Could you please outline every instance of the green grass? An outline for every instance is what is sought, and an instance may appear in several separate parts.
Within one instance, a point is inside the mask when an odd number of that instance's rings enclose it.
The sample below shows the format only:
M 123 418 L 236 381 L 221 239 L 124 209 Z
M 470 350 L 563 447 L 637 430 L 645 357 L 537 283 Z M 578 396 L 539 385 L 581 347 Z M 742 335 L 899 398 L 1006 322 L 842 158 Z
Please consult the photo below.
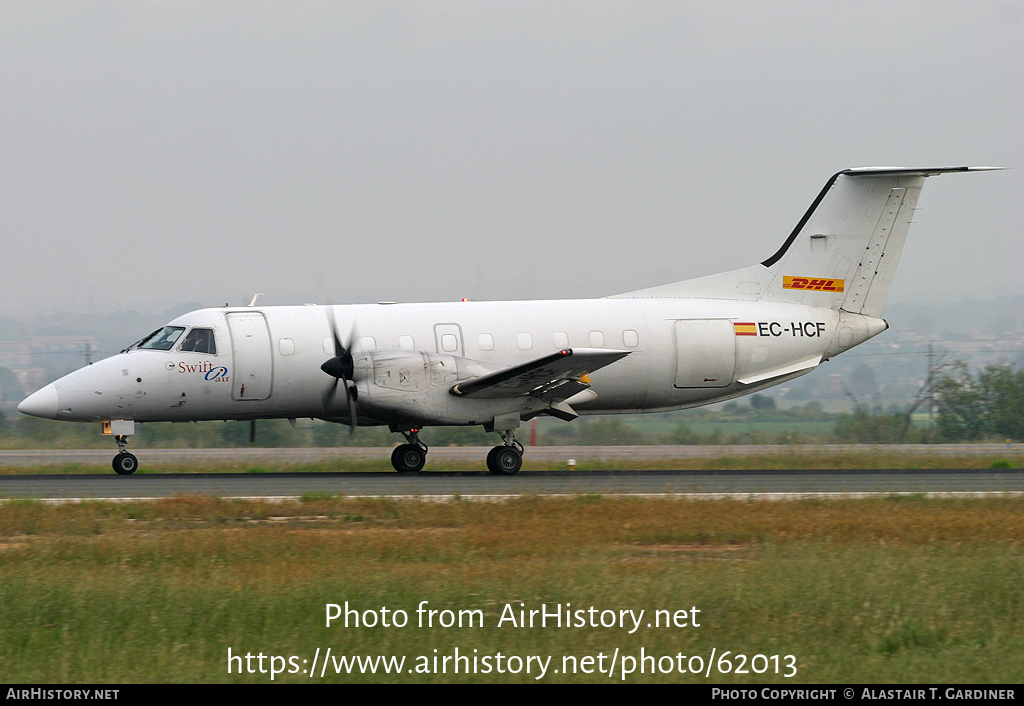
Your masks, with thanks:
M 270 683 L 270 674 L 228 674 L 227 651 L 312 659 L 317 648 L 338 655 L 401 655 L 410 660 L 460 654 L 552 657 L 559 668 L 563 657 L 633 656 L 722 655 L 794 655 L 797 675 L 714 673 L 712 678 L 674 673 L 616 675 L 547 673 L 544 682 L 656 682 L 736 683 L 1020 682 L 1024 674 L 1019 657 L 1024 646 L 1024 502 L 1019 499 L 933 500 L 917 497 L 855 501 L 757 502 L 640 500 L 586 496 L 570 499 L 521 498 L 499 503 L 431 503 L 309 495 L 297 502 L 269 503 L 185 497 L 150 503 L 91 503 L 54 507 L 30 500 L 0 505 L 0 676 L 20 683 L 219 682 Z M 542 606 L 645 611 L 643 625 L 632 634 L 617 627 L 497 627 L 504 610 L 538 609 Z M 323 678 L 283 673 L 274 682 L 533 682 L 535 674 L 328 674 Z M 325 625 L 326 605 L 347 603 L 365 616 L 405 610 L 411 622 L 403 627 Z M 432 610 L 481 611 L 483 627 L 420 627 L 415 610 L 424 600 Z M 653 610 L 688 611 L 696 606 L 700 627 L 646 627 Z

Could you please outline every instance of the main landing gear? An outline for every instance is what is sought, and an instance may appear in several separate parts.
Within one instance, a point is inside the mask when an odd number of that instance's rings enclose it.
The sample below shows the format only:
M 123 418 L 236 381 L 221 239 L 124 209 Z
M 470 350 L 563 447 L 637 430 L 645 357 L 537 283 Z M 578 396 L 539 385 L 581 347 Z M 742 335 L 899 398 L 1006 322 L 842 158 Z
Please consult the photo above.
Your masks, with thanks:
M 394 449 L 391 458 L 391 462 L 396 471 L 400 473 L 416 473 L 424 468 L 428 446 L 420 440 L 418 435 L 419 429 L 413 429 L 407 432 L 401 431 L 408 443 L 400 445 Z
M 499 475 L 513 475 L 519 472 L 521 468 L 524 448 L 515 438 L 512 430 L 496 432 L 502 436 L 504 443 L 491 449 L 487 456 L 487 467 L 492 474 Z
M 498 432 L 505 443 L 492 448 L 487 455 L 487 468 L 493 475 L 513 475 L 518 473 L 522 466 L 524 447 L 515 438 L 512 430 Z M 391 464 L 398 473 L 416 473 L 422 470 L 425 464 L 428 447 L 419 437 L 419 429 L 412 429 L 408 431 L 398 430 L 405 436 L 407 443 L 397 446 L 392 453 Z
M 119 450 L 112 462 L 113 470 L 120 475 L 131 475 L 137 470 L 138 466 L 137 458 L 126 450 L 127 442 L 127 436 L 119 435 L 115 437 Z

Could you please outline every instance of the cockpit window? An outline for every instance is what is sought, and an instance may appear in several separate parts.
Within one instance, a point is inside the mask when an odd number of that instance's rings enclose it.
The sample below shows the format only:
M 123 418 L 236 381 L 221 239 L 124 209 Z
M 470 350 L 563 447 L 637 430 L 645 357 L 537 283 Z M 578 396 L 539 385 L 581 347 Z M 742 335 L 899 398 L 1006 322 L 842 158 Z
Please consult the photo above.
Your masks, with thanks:
M 214 355 L 217 353 L 213 329 L 203 328 L 193 328 L 186 336 L 179 349 L 184 352 L 194 352 Z
M 135 348 L 147 350 L 170 350 L 184 331 L 185 327 L 175 326 L 166 326 L 152 333 L 137 344 Z

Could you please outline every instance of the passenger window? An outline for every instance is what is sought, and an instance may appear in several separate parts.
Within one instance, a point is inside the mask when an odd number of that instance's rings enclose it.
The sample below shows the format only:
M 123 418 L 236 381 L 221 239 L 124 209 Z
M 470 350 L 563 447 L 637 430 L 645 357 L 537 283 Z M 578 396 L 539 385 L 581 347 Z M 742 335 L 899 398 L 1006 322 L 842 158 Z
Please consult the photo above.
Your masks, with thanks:
M 193 352 L 207 354 L 216 355 L 216 347 L 213 329 L 203 328 L 193 328 L 187 335 L 181 345 L 179 350 L 183 352 Z
M 401 335 L 398 340 L 399 349 L 404 350 L 410 351 L 415 349 L 415 343 L 413 337 L 408 335 Z
M 492 334 L 486 333 L 479 334 L 477 339 L 479 348 L 484 351 L 490 351 L 494 349 L 494 340 Z
M 452 334 L 442 334 L 441 339 L 442 349 L 447 352 L 454 352 L 458 350 L 458 340 L 456 336 Z
M 589 333 L 589 339 L 591 347 L 598 348 L 604 347 L 605 340 L 603 332 L 594 330 Z
M 524 350 L 531 350 L 533 345 L 531 333 L 518 333 L 517 336 L 517 344 L 519 349 Z
M 633 330 L 625 330 L 623 333 L 623 342 L 626 347 L 636 347 L 639 345 L 639 341 L 637 332 Z
M 279 342 L 279 347 L 280 353 L 284 356 L 292 356 L 295 352 L 295 347 L 293 339 L 287 338 L 282 338 Z
M 564 349 L 568 348 L 568 337 L 566 333 L 558 331 L 553 334 L 553 344 L 556 349 Z

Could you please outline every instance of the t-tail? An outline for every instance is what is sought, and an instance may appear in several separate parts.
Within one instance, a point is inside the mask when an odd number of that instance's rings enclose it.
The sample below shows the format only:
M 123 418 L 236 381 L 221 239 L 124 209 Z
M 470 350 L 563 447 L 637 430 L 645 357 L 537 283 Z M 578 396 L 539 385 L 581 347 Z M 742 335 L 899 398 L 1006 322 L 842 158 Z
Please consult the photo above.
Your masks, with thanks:
M 782 246 L 770 257 L 759 264 L 742 269 L 618 295 L 622 297 L 691 297 L 804 304 L 880 319 L 925 177 L 952 172 L 985 171 L 995 167 L 959 167 L 915 168 L 876 167 L 847 169 L 832 176 Z

